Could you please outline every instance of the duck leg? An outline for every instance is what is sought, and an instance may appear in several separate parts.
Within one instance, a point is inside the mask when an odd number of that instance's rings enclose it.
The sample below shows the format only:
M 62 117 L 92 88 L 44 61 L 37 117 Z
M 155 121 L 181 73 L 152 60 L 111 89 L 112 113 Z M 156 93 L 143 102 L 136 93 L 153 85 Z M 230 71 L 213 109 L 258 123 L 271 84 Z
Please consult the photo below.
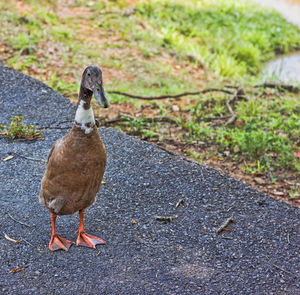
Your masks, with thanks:
M 105 244 L 107 243 L 103 240 L 97 237 L 85 233 L 84 228 L 84 223 L 83 219 L 84 219 L 85 210 L 80 210 L 79 213 L 80 220 L 80 224 L 78 230 L 77 229 L 76 234 L 78 231 L 78 236 L 76 244 L 78 246 L 84 246 L 88 247 L 95 248 L 95 245 L 100 244 Z
M 62 249 L 66 251 L 68 251 L 68 250 L 73 243 L 74 245 L 74 242 L 67 240 L 61 237 L 57 234 L 55 229 L 56 217 L 57 216 L 55 213 L 51 213 L 51 220 L 52 228 L 51 239 L 49 245 L 49 249 L 52 251 Z

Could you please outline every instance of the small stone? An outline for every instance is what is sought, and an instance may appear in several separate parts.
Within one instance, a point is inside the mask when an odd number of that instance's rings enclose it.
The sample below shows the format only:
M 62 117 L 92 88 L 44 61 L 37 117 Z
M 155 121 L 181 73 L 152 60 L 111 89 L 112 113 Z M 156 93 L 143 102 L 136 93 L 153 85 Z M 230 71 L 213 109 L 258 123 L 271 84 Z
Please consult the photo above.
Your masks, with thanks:
M 179 107 L 177 105 L 173 105 L 172 107 L 173 111 L 179 111 Z

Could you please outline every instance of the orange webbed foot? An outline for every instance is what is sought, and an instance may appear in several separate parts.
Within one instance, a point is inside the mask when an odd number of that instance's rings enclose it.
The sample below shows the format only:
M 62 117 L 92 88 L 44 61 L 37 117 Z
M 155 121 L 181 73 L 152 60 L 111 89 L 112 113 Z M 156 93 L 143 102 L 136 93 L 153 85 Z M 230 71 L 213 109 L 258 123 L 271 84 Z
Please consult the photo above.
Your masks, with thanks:
M 95 249 L 95 246 L 98 244 L 105 244 L 107 243 L 103 240 L 99 238 L 88 234 L 84 232 L 79 232 L 79 234 L 76 243 L 77 246 L 81 246 L 90 247 Z
M 52 251 L 60 250 L 61 249 L 67 251 L 68 251 L 72 244 L 74 244 L 74 242 L 67 240 L 63 238 L 56 234 L 55 234 L 51 236 L 51 239 L 49 245 L 49 249 Z

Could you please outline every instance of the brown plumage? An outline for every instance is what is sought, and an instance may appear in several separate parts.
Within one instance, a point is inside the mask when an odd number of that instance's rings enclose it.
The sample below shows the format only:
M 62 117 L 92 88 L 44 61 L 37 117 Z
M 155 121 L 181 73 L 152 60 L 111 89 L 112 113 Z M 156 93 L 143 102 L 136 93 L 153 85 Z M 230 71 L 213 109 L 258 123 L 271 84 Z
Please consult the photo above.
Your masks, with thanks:
M 88 207 L 94 203 L 96 195 L 99 190 L 103 176 L 106 164 L 106 151 L 95 126 L 90 134 L 86 134 L 79 128 L 74 125 L 69 134 L 55 142 L 49 155 L 48 166 L 42 181 L 42 189 L 40 193 L 40 199 L 42 204 L 51 212 L 61 215 L 72 214 L 80 210 Z
M 64 239 L 57 235 L 55 229 L 55 225 L 56 215 L 63 215 L 72 214 L 79 211 L 80 217 L 79 235 L 76 244 L 95 248 L 95 244 L 101 244 L 106 243 L 101 239 L 89 235 L 84 232 L 83 218 L 85 209 L 93 204 L 100 187 L 104 173 L 106 164 L 106 151 L 98 132 L 90 102 L 93 94 L 99 103 L 103 103 L 105 108 L 108 106 L 107 99 L 103 90 L 102 83 L 102 74 L 100 69 L 94 66 L 89 66 L 83 73 L 78 104 L 74 124 L 69 134 L 54 143 L 48 157 L 48 163 L 46 171 L 42 180 L 39 198 L 41 203 L 51 212 L 52 232 L 49 248 L 53 251 L 59 249 L 68 250 L 73 242 Z

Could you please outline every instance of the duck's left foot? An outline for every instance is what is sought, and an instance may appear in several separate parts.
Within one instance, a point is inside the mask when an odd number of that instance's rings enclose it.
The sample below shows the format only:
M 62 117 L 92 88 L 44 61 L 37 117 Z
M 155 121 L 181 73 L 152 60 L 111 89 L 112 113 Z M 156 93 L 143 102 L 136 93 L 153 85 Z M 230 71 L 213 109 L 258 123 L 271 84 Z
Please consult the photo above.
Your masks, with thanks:
M 80 232 L 77 239 L 76 244 L 78 246 L 84 246 L 94 248 L 98 244 L 105 244 L 107 243 L 103 240 L 99 238 L 88 234 L 84 232 Z

